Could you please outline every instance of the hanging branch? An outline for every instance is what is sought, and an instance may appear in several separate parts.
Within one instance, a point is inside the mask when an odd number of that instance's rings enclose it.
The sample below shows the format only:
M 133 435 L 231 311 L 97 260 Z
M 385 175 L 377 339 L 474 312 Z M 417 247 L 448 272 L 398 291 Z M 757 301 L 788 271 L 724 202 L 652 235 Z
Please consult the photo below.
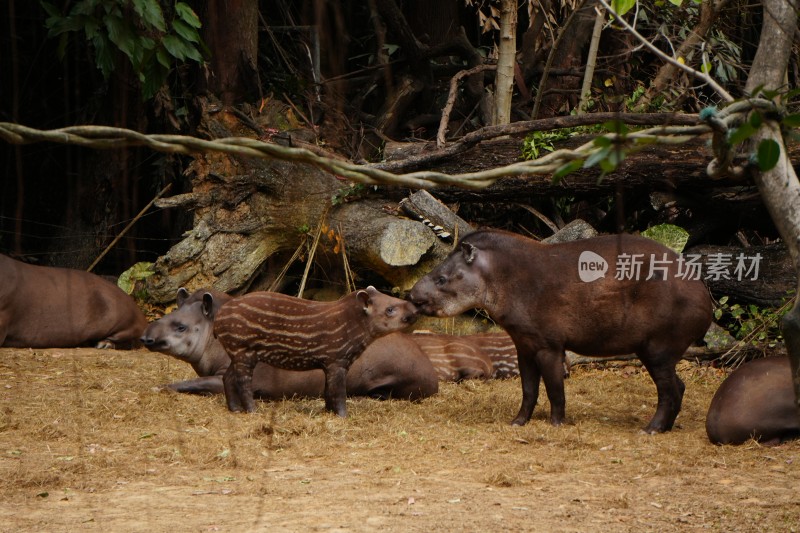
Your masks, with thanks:
M 469 189 L 483 189 L 503 177 L 537 174 L 552 174 L 566 164 L 578 160 L 584 160 L 601 149 L 594 140 L 577 148 L 557 150 L 535 160 L 522 161 L 502 167 L 482 171 L 451 175 L 427 170 L 398 174 L 389 171 L 390 164 L 362 165 L 321 156 L 306 149 L 282 146 L 249 138 L 235 137 L 207 140 L 181 135 L 148 135 L 126 129 L 100 126 L 76 126 L 46 131 L 0 121 L 0 137 L 13 144 L 25 144 L 44 141 L 76 145 L 100 149 L 115 149 L 134 146 L 145 146 L 160 152 L 185 154 L 189 155 L 209 151 L 308 164 L 352 181 L 369 185 L 384 184 L 420 189 L 452 186 Z M 631 124 L 647 123 L 648 117 L 634 114 L 600 113 L 596 114 L 511 124 L 504 126 L 484 129 L 491 134 L 474 132 L 464 137 L 461 142 L 465 145 L 496 136 L 523 133 L 529 131 L 616 120 Z M 713 130 L 706 124 L 679 126 L 658 126 L 626 134 L 622 137 L 612 132 L 603 136 L 614 142 L 625 142 L 631 153 L 649 144 L 681 144 Z M 761 99 L 751 99 L 733 103 L 714 115 L 721 121 L 731 127 L 741 121 L 741 116 L 754 107 L 774 105 Z M 659 115 L 667 122 L 673 119 L 684 124 L 697 120 L 692 115 Z

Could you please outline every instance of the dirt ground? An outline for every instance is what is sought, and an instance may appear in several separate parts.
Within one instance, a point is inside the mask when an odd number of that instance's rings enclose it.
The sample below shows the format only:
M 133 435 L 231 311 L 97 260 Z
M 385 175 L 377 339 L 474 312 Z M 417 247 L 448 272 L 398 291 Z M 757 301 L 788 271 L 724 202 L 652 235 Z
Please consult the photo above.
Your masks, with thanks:
M 0 356 L 0 531 L 403 531 L 800 531 L 800 441 L 770 448 L 751 442 L 739 447 L 710 445 L 704 431 L 705 412 L 724 371 L 684 362 L 679 370 L 688 388 L 676 430 L 652 437 L 639 432 L 655 410 L 655 388 L 647 375 L 636 365 L 617 363 L 601 368 L 575 368 L 567 384 L 567 425 L 555 429 L 546 422 L 547 402 L 542 396 L 531 424 L 520 428 L 507 425 L 518 409 L 521 391 L 518 380 L 443 384 L 439 394 L 419 403 L 349 399 L 349 419 L 339 419 L 322 411 L 321 399 L 262 403 L 256 415 L 228 414 L 222 397 L 194 397 L 152 390 L 157 384 L 193 377 L 190 367 L 164 355 L 135 351 L 1 349 Z

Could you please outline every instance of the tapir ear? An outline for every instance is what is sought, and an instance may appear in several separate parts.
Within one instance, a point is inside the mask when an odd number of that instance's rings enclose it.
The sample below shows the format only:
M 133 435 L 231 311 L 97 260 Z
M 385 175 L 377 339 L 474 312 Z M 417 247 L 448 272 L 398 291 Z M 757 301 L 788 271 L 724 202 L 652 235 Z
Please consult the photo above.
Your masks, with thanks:
M 370 314 L 371 310 L 372 302 L 371 292 L 376 292 L 375 288 L 371 286 L 365 290 L 361 290 L 357 291 L 356 296 L 357 300 L 362 306 L 363 310 L 365 314 Z
M 462 243 L 461 247 L 464 260 L 467 264 L 472 264 L 475 259 L 477 250 L 473 244 L 467 243 Z
M 207 292 L 203 294 L 202 301 L 202 311 L 205 316 L 213 321 L 219 306 L 215 305 L 214 299 L 211 293 Z
M 182 287 L 178 289 L 176 299 L 178 308 L 179 307 L 181 307 L 185 301 L 189 298 L 190 295 L 188 290 L 186 288 Z

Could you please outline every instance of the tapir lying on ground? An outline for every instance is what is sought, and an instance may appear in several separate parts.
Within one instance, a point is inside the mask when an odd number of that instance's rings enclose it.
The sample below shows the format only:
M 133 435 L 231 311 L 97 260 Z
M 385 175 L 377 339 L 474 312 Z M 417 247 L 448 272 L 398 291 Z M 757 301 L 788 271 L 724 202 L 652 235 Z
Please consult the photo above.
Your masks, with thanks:
M 734 371 L 721 385 L 712 399 L 706 419 L 706 429 L 709 440 L 715 444 L 741 444 L 752 438 L 765 443 L 776 444 L 789 439 L 800 437 L 800 410 L 796 404 L 789 358 L 785 356 L 760 358 L 746 363 Z
M 658 408 L 645 430 L 649 433 L 671 430 L 680 410 L 685 387 L 675 371 L 676 364 L 689 346 L 702 338 L 711 323 L 712 305 L 708 291 L 701 280 L 683 278 L 678 254 L 650 239 L 627 235 L 615 235 L 557 244 L 543 244 L 512 233 L 496 230 L 481 230 L 465 236 L 444 262 L 416 283 L 408 297 L 424 314 L 441 317 L 453 316 L 473 308 L 482 308 L 511 336 L 517 349 L 522 388 L 522 405 L 512 424 L 523 425 L 530 419 L 538 399 L 539 383 L 542 378 L 551 405 L 550 422 L 555 425 L 563 424 L 565 415 L 564 374 L 565 349 L 586 355 L 605 356 L 636 353 L 654 380 L 658 394 Z
M 221 306 L 232 298 L 228 294 L 210 289 L 201 289 L 190 295 L 185 289 L 179 289 L 177 299 L 178 307 L 175 311 L 152 323 L 147 327 L 141 340 L 148 349 L 170 355 L 191 364 L 199 378 L 170 384 L 165 387 L 176 392 L 198 394 L 223 394 L 222 377 L 230 364 L 230 359 L 221 344 L 213 335 L 213 318 Z M 347 373 L 346 390 L 348 395 L 387 399 L 417 400 L 435 394 L 438 390 L 437 374 L 430 361 L 406 335 L 397 333 L 376 339 L 352 365 Z M 326 379 L 322 370 L 295 371 L 280 369 L 260 362 L 255 368 L 252 383 L 254 395 L 262 399 L 278 399 L 296 397 L 322 398 Z
M 129 346 L 137 342 L 147 324 L 145 317 L 132 298 L 114 284 L 94 274 L 78 270 L 30 265 L 0 254 L 0 346 L 42 348 L 62 348 L 95 345 L 99 348 L 112 348 L 120 345 Z

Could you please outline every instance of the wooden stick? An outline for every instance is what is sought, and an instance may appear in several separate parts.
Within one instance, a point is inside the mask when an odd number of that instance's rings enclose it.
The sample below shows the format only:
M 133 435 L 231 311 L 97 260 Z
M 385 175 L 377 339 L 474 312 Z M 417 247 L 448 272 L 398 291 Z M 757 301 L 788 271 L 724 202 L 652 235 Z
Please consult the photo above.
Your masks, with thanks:
M 87 272 L 91 272 L 94 268 L 103 258 L 131 228 L 153 205 L 154 203 L 170 190 L 172 184 L 169 183 L 139 212 L 117 236 L 103 251 L 87 269 Z

